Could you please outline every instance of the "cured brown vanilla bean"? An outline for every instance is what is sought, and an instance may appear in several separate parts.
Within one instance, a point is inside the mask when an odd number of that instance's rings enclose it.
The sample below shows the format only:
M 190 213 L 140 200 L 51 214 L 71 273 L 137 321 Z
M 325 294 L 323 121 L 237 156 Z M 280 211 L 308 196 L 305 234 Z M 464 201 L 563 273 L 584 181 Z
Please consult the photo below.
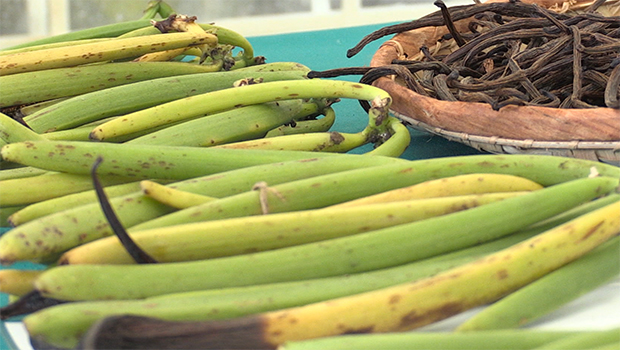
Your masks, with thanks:
M 444 73 L 434 76 L 432 82 L 438 99 L 442 100 L 451 101 L 457 101 L 457 98 L 450 91 L 446 81 L 447 77 Z
M 581 98 L 582 80 L 582 54 L 580 49 L 581 47 L 581 35 L 579 29 L 573 25 L 568 28 L 569 32 L 571 32 L 573 37 L 573 88 L 571 98 L 574 102 Z
M 483 33 L 450 54 L 443 60 L 444 63 L 451 64 L 461 59 L 467 55 L 472 56 L 471 52 L 475 47 L 477 52 L 482 48 L 487 47 L 494 43 L 501 42 L 495 38 L 501 35 L 509 39 L 516 39 L 520 37 L 527 38 L 527 37 L 557 36 L 557 34 L 544 32 L 543 28 L 549 25 L 549 20 L 542 18 L 528 18 L 526 19 L 518 19 L 514 20 L 487 32 Z M 528 31 L 537 29 L 539 31 Z M 517 32 L 517 34 L 511 34 Z
M 530 97 L 532 98 L 536 98 L 541 96 L 542 95 L 526 75 L 525 78 L 521 81 L 521 85 L 525 90 Z M 511 58 L 509 58 L 508 61 L 508 67 L 513 73 L 516 72 L 522 71 L 518 64 Z
M 614 108 L 619 109 L 620 107 L 620 102 L 618 96 L 620 88 L 620 64 L 616 64 L 611 73 L 605 90 L 604 97 L 606 106 L 610 108 Z
M 447 7 L 444 2 L 440 0 L 436 0 L 434 3 L 435 6 L 439 7 L 443 18 L 444 23 L 450 33 L 454 39 L 458 46 L 462 46 L 466 43 L 463 37 L 456 28 L 449 11 Z
M 487 103 L 491 105 L 496 105 L 497 101 L 487 94 L 482 92 L 471 92 L 459 91 L 457 95 L 457 97 L 459 101 L 468 102 L 482 102 Z
M 537 12 L 533 5 L 520 2 L 502 3 L 499 2 L 457 6 L 451 7 L 451 17 L 453 21 L 463 20 L 484 12 L 492 12 L 500 16 L 533 17 L 537 17 Z M 439 10 L 417 20 L 383 27 L 367 35 L 356 45 L 347 51 L 347 57 L 353 57 L 363 49 L 368 44 L 385 36 L 426 27 L 441 26 L 446 25 Z M 557 18 L 562 19 L 568 18 L 568 16 L 563 14 L 554 14 Z
M 604 4 L 606 0 L 595 0 L 586 10 L 586 12 L 590 13 L 595 12 L 598 8 Z
M 17 300 L 7 305 L 0 308 L 0 320 L 6 320 L 16 316 L 20 316 L 41 310 L 45 308 L 61 304 L 67 302 L 61 300 L 43 297 L 38 290 L 34 290 L 18 298 Z
M 449 32 L 438 37 L 436 45 L 427 41 L 419 48 L 420 52 L 403 52 L 402 56 L 411 58 L 393 60 L 390 65 L 402 65 L 414 74 L 416 83 L 399 78 L 413 91 L 442 100 L 490 103 L 495 110 L 508 105 L 532 105 L 559 108 L 592 108 L 618 104 L 617 88 L 608 82 L 620 49 L 620 17 L 607 17 L 595 12 L 576 12 L 559 13 L 535 4 L 525 4 L 517 0 L 501 3 L 488 3 L 448 8 L 439 0 L 434 3 L 440 10 L 414 21 L 382 29 L 368 36 L 355 48 L 350 50 L 349 54 L 362 47 L 364 40 L 378 37 L 398 28 L 403 31 L 431 27 L 442 27 Z M 365 76 L 361 81 L 372 82 L 381 70 Z M 455 22 L 468 19 L 466 23 Z M 615 90 L 605 94 L 604 90 Z
M 338 68 L 322 71 L 311 71 L 307 73 L 307 78 L 331 78 L 348 75 L 362 75 L 368 72 L 373 67 L 345 67 L 343 68 Z
M 570 34 L 571 31 L 567 25 L 553 16 L 553 14 L 548 10 L 542 7 L 535 4 L 534 4 L 541 15 L 546 18 L 553 24 L 566 34 Z

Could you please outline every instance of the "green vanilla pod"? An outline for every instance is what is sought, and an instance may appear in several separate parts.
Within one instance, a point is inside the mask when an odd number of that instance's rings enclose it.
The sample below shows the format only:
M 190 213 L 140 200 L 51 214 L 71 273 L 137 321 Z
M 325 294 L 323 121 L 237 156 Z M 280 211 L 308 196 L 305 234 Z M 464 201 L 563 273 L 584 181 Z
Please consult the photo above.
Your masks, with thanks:
M 160 264 L 124 265 L 65 265 L 52 268 L 40 276 L 35 283 L 37 289 L 43 296 L 64 300 L 128 299 L 141 298 L 177 292 L 289 281 L 349 274 L 380 269 L 443 254 L 502 237 L 610 192 L 618 186 L 618 179 L 602 177 L 575 180 L 552 186 L 526 194 L 475 208 L 416 222 L 335 239 L 251 254 L 198 261 Z M 167 283 L 159 283 L 163 278 Z

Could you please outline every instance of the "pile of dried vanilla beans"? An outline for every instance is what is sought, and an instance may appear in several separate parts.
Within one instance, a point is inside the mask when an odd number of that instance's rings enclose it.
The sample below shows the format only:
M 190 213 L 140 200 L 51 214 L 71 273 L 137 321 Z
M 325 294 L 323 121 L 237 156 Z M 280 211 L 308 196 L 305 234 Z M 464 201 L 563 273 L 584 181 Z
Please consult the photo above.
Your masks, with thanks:
M 409 88 L 419 94 L 449 101 L 487 102 L 497 110 L 507 105 L 532 105 L 557 108 L 590 108 L 599 107 L 620 108 L 619 96 L 620 80 L 620 17 L 603 16 L 595 11 L 606 1 L 599 0 L 580 13 L 564 14 L 552 11 L 537 5 L 513 1 L 502 3 L 476 4 L 448 8 L 439 0 L 434 3 L 441 9 L 415 21 L 384 27 L 368 35 L 356 46 L 348 51 L 348 57 L 355 55 L 367 44 L 384 36 L 426 27 L 447 26 L 449 33 L 438 39 L 436 47 L 421 47 L 416 56 L 402 57 L 383 67 L 354 67 L 311 72 L 310 77 L 334 77 L 342 75 L 363 75 L 359 82 L 370 83 L 381 76 L 396 76 Z M 470 19 L 466 32 L 457 31 L 454 21 Z

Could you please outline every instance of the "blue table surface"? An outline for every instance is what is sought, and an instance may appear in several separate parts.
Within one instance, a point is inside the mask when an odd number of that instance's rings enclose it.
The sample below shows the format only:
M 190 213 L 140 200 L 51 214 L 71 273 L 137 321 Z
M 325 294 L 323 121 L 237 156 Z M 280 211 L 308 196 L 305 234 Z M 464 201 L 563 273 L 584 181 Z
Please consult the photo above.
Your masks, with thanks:
M 346 58 L 346 51 L 355 45 L 366 35 L 388 24 L 380 24 L 337 29 L 254 37 L 248 35 L 248 40 L 252 43 L 256 55 L 265 56 L 267 62 L 287 61 L 298 62 L 318 71 L 336 68 L 360 66 L 368 66 L 374 53 L 378 48 L 380 44 L 390 37 L 384 38 L 370 44 L 358 54 L 351 58 Z M 410 130 L 411 136 L 411 143 L 402 157 L 408 159 L 423 159 L 459 155 L 476 154 L 481 153 L 474 149 L 459 143 L 453 142 L 415 130 Z M 368 116 L 356 100 L 343 100 L 333 105 L 336 112 L 336 121 L 332 129 L 341 132 L 360 132 L 368 122 Z M 23 262 L 12 265 L 11 268 L 42 268 L 41 265 Z M 4 337 L 4 333 L 0 343 L 0 350 L 14 348 L 12 342 Z M 361 76 L 344 76 L 333 79 L 353 81 L 358 81 Z M 0 306 L 7 304 L 8 299 L 7 295 L 0 293 Z M 357 153 L 368 151 L 367 147 L 352 152 Z M 0 233 L 6 232 L 7 228 L 0 228 Z M 1 269 L 8 266 L 0 266 Z

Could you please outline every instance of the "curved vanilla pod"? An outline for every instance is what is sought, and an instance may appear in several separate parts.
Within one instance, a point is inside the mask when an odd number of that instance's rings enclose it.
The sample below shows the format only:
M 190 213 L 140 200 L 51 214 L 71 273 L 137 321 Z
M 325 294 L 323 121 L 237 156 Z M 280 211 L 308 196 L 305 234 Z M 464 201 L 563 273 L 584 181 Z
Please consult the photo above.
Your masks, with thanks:
M 383 203 L 406 200 L 472 194 L 521 191 L 532 191 L 541 189 L 543 186 L 533 181 L 523 177 L 507 174 L 483 173 L 472 173 L 469 174 L 450 176 L 427 181 L 413 185 L 402 187 L 349 201 L 331 206 L 330 208 L 348 207 L 367 204 Z
M 8 263 L 23 260 L 38 262 L 57 258 L 57 254 L 81 244 L 113 234 L 98 205 L 94 203 L 63 210 L 63 200 L 59 199 L 56 212 L 24 224 L 7 232 L 0 237 L 0 260 Z M 310 158 L 294 161 L 272 163 L 233 170 L 208 176 L 193 178 L 167 185 L 174 189 L 215 197 L 224 197 L 248 191 L 259 181 L 265 181 L 271 184 L 276 184 L 331 173 L 353 169 L 381 166 L 394 163 L 406 163 L 406 160 L 386 157 L 369 157 L 352 155 L 345 157 Z M 146 196 L 141 191 L 111 199 L 111 203 L 124 226 L 128 228 L 171 212 L 172 208 Z M 62 231 L 63 235 L 47 235 L 50 226 Z M 34 245 L 39 240 L 42 244 Z
M 267 138 L 277 136 L 297 134 L 319 132 L 327 132 L 334 124 L 336 116 L 333 108 L 325 108 L 323 112 L 325 114 L 321 117 L 314 117 L 309 119 L 295 120 L 273 129 L 267 132 L 264 137 Z
M 173 208 L 182 209 L 218 199 L 216 198 L 180 190 L 149 180 L 142 180 L 140 184 L 141 191 L 147 196 L 161 203 Z
M 185 120 L 202 115 L 232 108 L 239 105 L 246 105 L 291 99 L 320 98 L 350 98 L 374 101 L 376 107 L 386 109 L 386 114 L 391 101 L 389 94 L 383 90 L 367 85 L 345 81 L 304 79 L 306 80 L 277 81 L 248 85 L 191 96 L 125 115 L 120 119 L 114 120 L 94 128 L 91 134 L 91 139 L 103 141 L 108 138 Z
M 227 72 L 211 72 L 153 79 L 105 89 L 84 94 L 66 100 L 45 108 L 25 117 L 24 122 L 37 132 L 46 132 L 71 128 L 87 123 L 113 116 L 117 116 L 154 106 L 189 96 L 232 87 L 236 80 L 251 78 L 258 80 L 267 81 L 298 79 L 304 79 L 305 73 L 301 70 L 277 72 L 253 72 L 250 68 Z M 106 102 L 106 101 L 115 101 L 114 105 Z
M 15 206 L 10 206 L 0 207 L 0 227 L 9 227 L 13 225 L 9 222 L 9 217 L 19 210 L 21 210 L 27 206 L 25 205 L 17 205 Z
M 0 86 L 11 86 L 11 89 L 4 89 L 0 97 L 0 107 L 5 107 L 33 103 L 53 99 L 78 95 L 111 87 L 122 85 L 158 78 L 199 73 L 213 72 L 211 67 L 177 62 L 117 62 L 119 63 L 86 65 L 78 67 L 61 68 L 15 74 L 0 77 Z M 58 81 L 63 81 L 63 84 L 58 84 Z
M 231 69 L 237 69 L 246 66 L 251 66 L 261 62 L 261 57 L 254 56 L 254 51 L 253 47 L 247 38 L 239 33 L 228 28 L 211 24 L 199 24 L 202 28 L 217 35 L 219 43 L 230 45 L 240 48 L 242 51 L 241 55 L 243 64 L 241 62 L 237 62 Z
M 382 334 L 357 334 L 334 336 L 322 338 L 287 342 L 277 348 L 281 350 L 318 350 L 322 349 L 339 350 L 365 350 L 388 349 L 414 349 L 437 350 L 520 350 L 532 349 L 555 341 L 580 334 L 590 333 L 594 334 L 598 331 L 559 331 L 524 329 L 509 330 L 481 331 L 472 333 L 438 332 L 409 332 Z
M 610 281 L 620 274 L 620 237 L 616 237 L 593 251 L 563 267 L 519 289 L 487 307 L 457 327 L 456 331 L 475 331 L 495 329 L 505 329 L 522 327 L 559 308 L 565 304 Z
M 226 319 L 250 314 L 306 304 L 381 288 L 422 278 L 471 261 L 519 242 L 534 235 L 534 231 L 510 235 L 501 239 L 444 255 L 394 267 L 363 273 L 298 281 L 266 284 L 242 287 L 169 294 L 140 300 L 124 300 L 81 302 L 74 302 L 36 312 L 25 317 L 23 321 L 31 337 L 37 342 L 56 346 L 73 348 L 87 329 L 98 320 L 113 315 L 130 314 L 154 317 L 169 320 L 203 320 Z
M 375 333 L 402 332 L 418 328 L 494 301 L 582 256 L 615 236 L 620 230 L 620 216 L 616 215 L 620 207 L 620 200 L 607 206 L 584 215 L 510 247 L 488 255 L 475 261 L 441 272 L 434 276 L 411 282 L 317 303 L 247 316 L 228 320 L 176 323 L 167 321 L 134 317 L 128 317 L 122 328 L 126 333 L 109 333 L 107 327 L 116 327 L 122 317 L 114 321 L 97 323 L 85 337 L 89 344 L 99 344 L 114 348 L 125 342 L 140 339 L 140 343 L 146 347 L 167 344 L 163 337 L 144 337 L 148 334 L 161 334 L 162 329 L 175 336 L 175 340 L 182 338 L 189 344 L 198 344 L 204 349 L 236 348 L 273 349 L 288 342 L 354 333 Z M 470 211 L 491 206 L 491 204 Z M 506 203 L 509 199 L 496 204 Z M 137 327 L 130 330 L 132 324 Z
M 312 151 L 310 152 L 331 152 L 344 153 L 368 143 L 383 128 L 389 102 L 386 104 L 387 99 L 381 100 L 375 99 L 372 106 L 369 110 L 369 123 L 363 130 L 357 133 L 343 133 L 335 131 L 319 133 L 313 133 L 286 135 L 274 137 L 237 142 L 216 146 L 216 148 L 235 149 L 278 150 Z
M 92 189 L 92 183 L 87 175 L 81 175 L 52 172 L 35 176 L 5 180 L 0 181 L 0 207 L 21 205 L 34 203 L 65 195 Z M 125 177 L 111 176 L 106 176 L 102 179 L 106 186 L 131 182 L 135 181 L 135 179 Z
M 317 113 L 319 106 L 314 102 L 307 102 L 297 99 L 244 106 L 198 118 L 165 128 L 128 141 L 125 144 L 163 145 L 170 146 L 213 146 L 257 139 L 263 137 L 267 131 L 278 125 L 291 121 L 303 111 L 309 114 Z
M 379 141 L 372 142 L 376 145 L 374 149 L 366 153 L 369 155 L 377 155 L 395 157 L 401 156 L 409 145 L 411 141 L 411 137 L 408 128 L 397 119 L 393 117 L 389 117 L 386 127 L 387 131 L 384 135 L 376 135 L 379 137 Z
M 280 282 L 341 275 L 381 269 L 451 252 L 505 236 L 595 198 L 608 193 L 618 186 L 618 179 L 603 177 L 574 180 L 511 198 L 462 211 L 411 223 L 349 236 L 257 253 L 197 261 L 159 264 L 133 265 L 66 265 L 54 267 L 40 276 L 35 283 L 37 290 L 47 297 L 65 300 L 82 300 L 142 298 L 176 292 Z M 602 230 L 620 224 L 619 216 L 616 221 L 610 220 L 596 227 Z M 605 216 L 614 211 L 618 202 L 606 207 Z M 597 240 L 593 234 L 591 239 L 587 239 L 580 247 Z M 334 254 L 335 250 L 347 254 Z
M 83 205 L 96 202 L 97 198 L 93 189 L 66 195 L 32 203 L 17 211 L 10 215 L 8 219 L 11 226 L 15 227 L 38 218 L 55 213 L 59 211 L 74 208 Z M 106 194 L 110 197 L 116 197 L 130 194 L 140 190 L 140 182 L 129 182 L 116 185 L 109 185 L 105 187 Z
M 236 218 L 178 225 L 141 231 L 132 231 L 131 236 L 136 243 L 160 262 L 169 262 L 207 259 L 270 250 L 346 236 L 425 219 L 467 209 L 524 194 L 524 192 L 511 192 L 479 195 L 469 195 L 406 201 L 395 203 L 385 203 L 331 210 L 327 211 L 322 209 Z M 114 237 L 107 237 L 74 248 L 64 253 L 59 259 L 59 264 L 130 264 L 134 262 Z
M 229 45 L 240 48 L 242 51 L 240 54 L 241 60 L 236 62 L 234 66 L 230 69 L 236 69 L 262 63 L 262 57 L 254 57 L 254 51 L 253 47 L 247 38 L 239 33 L 228 28 L 211 24 L 199 23 L 199 26 L 204 30 L 217 36 L 219 44 Z M 121 38 L 151 35 L 159 33 L 158 29 L 152 26 L 145 28 L 141 28 L 127 33 L 120 36 Z M 167 18 L 170 16 L 166 16 L 163 18 Z
M 16 120 L 6 115 L 7 114 L 0 113 L 0 139 L 1 139 L 8 144 L 11 143 L 24 141 L 45 140 L 46 138 L 30 129 Z

